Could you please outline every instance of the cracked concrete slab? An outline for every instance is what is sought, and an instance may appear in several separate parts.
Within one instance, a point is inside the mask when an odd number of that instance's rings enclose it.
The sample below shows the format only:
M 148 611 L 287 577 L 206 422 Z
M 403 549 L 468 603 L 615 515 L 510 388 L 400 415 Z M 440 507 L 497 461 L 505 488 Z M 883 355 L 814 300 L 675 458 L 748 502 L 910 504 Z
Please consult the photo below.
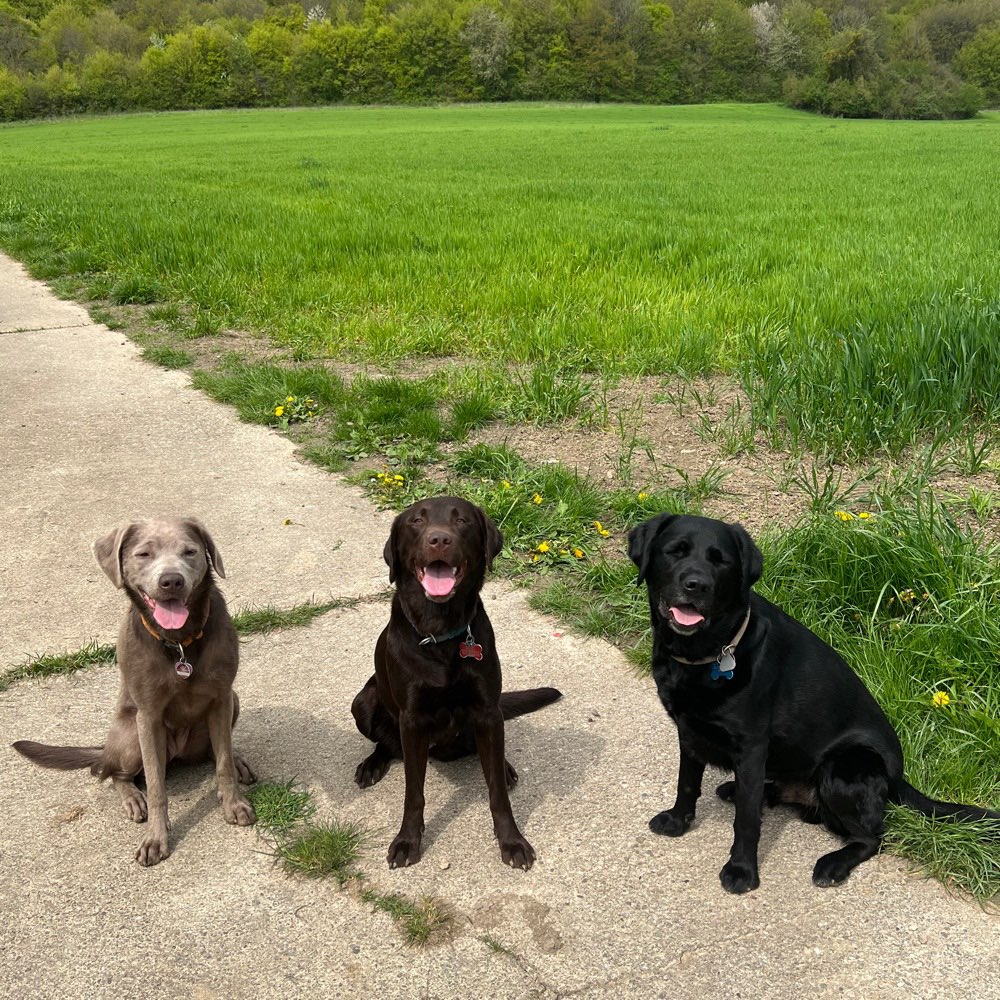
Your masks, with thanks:
M 209 767 L 179 769 L 168 778 L 175 853 L 148 871 L 131 861 L 141 831 L 125 819 L 114 793 L 85 774 L 39 771 L 8 748 L 12 739 L 89 744 L 102 739 L 118 682 L 113 666 L 16 686 L 0 695 L 0 998 L 281 997 L 477 998 L 636 997 L 674 1000 L 728 998 L 1000 998 L 1000 917 L 918 875 L 890 855 L 868 862 L 839 889 L 817 890 L 809 882 L 813 863 L 834 839 L 779 809 L 764 818 L 760 890 L 742 897 L 727 896 L 717 882 L 731 840 L 731 810 L 707 791 L 695 827 L 679 841 L 653 836 L 645 822 L 672 797 L 677 738 L 647 679 L 638 678 L 613 646 L 577 637 L 528 607 L 525 593 L 495 580 L 485 588 L 508 689 L 553 683 L 564 700 L 507 726 L 507 753 L 522 777 L 512 796 L 515 814 L 539 856 L 530 873 L 504 868 L 492 836 L 484 780 L 475 759 L 429 765 L 425 857 L 415 868 L 388 871 L 384 853 L 400 819 L 404 775 L 396 764 L 378 786 L 360 792 L 351 777 L 369 745 L 354 728 L 349 701 L 370 673 L 373 643 L 387 616 L 384 603 L 333 610 L 310 627 L 246 640 L 237 684 L 243 707 L 234 742 L 264 778 L 296 778 L 313 792 L 322 817 L 359 821 L 369 831 L 360 868 L 376 889 L 444 899 L 456 916 L 453 938 L 433 948 L 408 948 L 390 920 L 330 882 L 293 879 L 277 871 L 257 830 L 227 827 L 221 819 Z M 200 514 L 216 533 L 232 575 L 226 587 L 231 602 L 291 603 L 311 593 L 344 597 L 378 592 L 386 581 L 381 552 L 389 517 L 370 511 L 360 493 L 296 460 L 289 444 L 264 428 L 247 426 L 188 387 L 185 377 L 146 365 L 118 333 L 62 326 L 0 338 L 0 369 L 20 387 L 43 386 L 39 406 L 5 427 L 5 453 L 15 469 L 0 489 L 6 526 L 0 545 L 7 572 L 1 661 L 46 648 L 66 649 L 89 637 L 112 638 L 123 602 L 91 562 L 89 541 L 121 517 L 179 507 Z M 187 447 L 187 471 L 176 468 L 175 428 Z

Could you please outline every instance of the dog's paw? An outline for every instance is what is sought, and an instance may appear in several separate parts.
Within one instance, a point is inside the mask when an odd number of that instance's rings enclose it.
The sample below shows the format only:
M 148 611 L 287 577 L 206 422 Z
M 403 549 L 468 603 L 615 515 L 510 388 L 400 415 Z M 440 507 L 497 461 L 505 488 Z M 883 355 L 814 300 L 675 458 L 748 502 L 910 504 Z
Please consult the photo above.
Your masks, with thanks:
M 421 858 L 421 838 L 404 836 L 401 832 L 390 845 L 387 855 L 388 865 L 390 869 L 405 867 L 418 863 Z
M 252 785 L 258 780 L 256 774 L 242 757 L 238 755 L 234 755 L 234 763 L 239 783 L 246 785 Z
M 123 808 L 126 815 L 130 820 L 136 823 L 142 823 L 146 821 L 148 813 L 146 798 L 143 792 L 136 788 L 128 790 L 122 797 Z
M 732 804 L 735 800 L 735 790 L 736 786 L 734 780 L 727 780 L 716 787 L 716 795 L 723 801 Z
M 500 842 L 501 858 L 504 863 L 514 868 L 525 870 L 531 869 L 536 856 L 529 842 L 522 836 L 506 838 Z
M 138 863 L 145 867 L 152 866 L 167 858 L 170 853 L 167 835 L 163 834 L 150 834 L 145 837 L 136 852 L 135 858 Z
M 687 832 L 694 820 L 694 814 L 684 814 L 679 816 L 671 810 L 666 810 L 659 813 L 650 820 L 648 825 L 651 831 L 659 835 L 664 835 L 674 837 L 680 836 Z
M 838 851 L 820 858 L 814 867 L 812 878 L 813 883 L 819 887 L 828 887 L 840 884 L 846 881 L 852 869 L 852 866 L 837 858 Z
M 735 894 L 741 894 L 759 887 L 759 876 L 757 870 L 747 865 L 730 860 L 720 872 L 720 880 L 723 888 L 728 892 Z
M 355 774 L 355 782 L 361 789 L 370 787 L 380 781 L 388 771 L 391 761 L 377 754 L 372 754 L 358 765 Z
M 231 799 L 222 801 L 222 812 L 225 822 L 232 825 L 249 826 L 256 823 L 256 814 L 249 800 L 242 796 L 237 796 Z
M 506 786 L 509 792 L 518 782 L 519 777 L 516 770 L 509 762 L 505 760 L 505 772 Z

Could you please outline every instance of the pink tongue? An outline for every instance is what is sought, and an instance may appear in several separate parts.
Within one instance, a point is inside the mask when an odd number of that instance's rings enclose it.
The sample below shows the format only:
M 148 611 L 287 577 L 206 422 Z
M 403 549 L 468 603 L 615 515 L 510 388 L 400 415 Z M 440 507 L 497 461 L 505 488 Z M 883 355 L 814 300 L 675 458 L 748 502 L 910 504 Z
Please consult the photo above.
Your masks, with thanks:
M 693 610 L 685 610 L 677 606 L 671 606 L 670 610 L 676 622 L 681 625 L 686 626 L 692 626 L 704 621 L 704 616 Z
M 189 615 L 188 608 L 179 600 L 173 599 L 165 601 L 157 601 L 153 610 L 154 618 L 160 626 L 166 629 L 178 629 L 184 625 Z
M 441 562 L 436 562 L 427 567 L 421 581 L 426 593 L 431 596 L 447 596 L 455 587 L 455 576 L 453 568 Z

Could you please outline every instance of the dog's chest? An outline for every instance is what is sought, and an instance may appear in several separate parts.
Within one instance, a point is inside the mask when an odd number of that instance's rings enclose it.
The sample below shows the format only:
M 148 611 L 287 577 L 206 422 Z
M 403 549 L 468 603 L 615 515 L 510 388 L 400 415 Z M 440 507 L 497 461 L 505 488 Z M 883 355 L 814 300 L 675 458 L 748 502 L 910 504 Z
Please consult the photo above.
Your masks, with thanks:
M 460 729 L 484 707 L 482 690 L 472 677 L 459 675 L 443 685 L 421 684 L 415 693 L 413 708 L 429 727 L 437 731 Z
M 680 741 L 689 753 L 706 763 L 731 769 L 733 760 L 739 751 L 739 740 L 725 724 L 723 701 L 719 694 L 699 684 L 684 680 L 669 668 L 655 668 L 654 673 L 660 700 L 677 727 Z

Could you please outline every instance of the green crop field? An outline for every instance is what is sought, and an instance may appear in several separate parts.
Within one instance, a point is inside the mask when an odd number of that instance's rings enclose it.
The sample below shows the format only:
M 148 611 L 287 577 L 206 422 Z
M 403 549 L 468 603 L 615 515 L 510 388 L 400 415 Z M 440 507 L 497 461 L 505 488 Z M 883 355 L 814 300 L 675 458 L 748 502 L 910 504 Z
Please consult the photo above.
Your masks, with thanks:
M 140 298 L 180 300 L 210 314 L 216 324 L 263 331 L 307 357 L 338 353 L 378 359 L 415 355 L 466 356 L 631 373 L 732 371 L 757 403 L 755 418 L 777 441 L 847 454 L 906 444 L 1000 409 L 1000 339 L 992 333 L 1000 315 L 1000 114 L 960 123 L 832 121 L 769 106 L 538 106 L 218 112 L 83 119 L 0 128 L 0 243 L 22 257 L 56 252 L 55 271 L 96 272 Z M 844 391 L 830 398 L 834 378 Z

